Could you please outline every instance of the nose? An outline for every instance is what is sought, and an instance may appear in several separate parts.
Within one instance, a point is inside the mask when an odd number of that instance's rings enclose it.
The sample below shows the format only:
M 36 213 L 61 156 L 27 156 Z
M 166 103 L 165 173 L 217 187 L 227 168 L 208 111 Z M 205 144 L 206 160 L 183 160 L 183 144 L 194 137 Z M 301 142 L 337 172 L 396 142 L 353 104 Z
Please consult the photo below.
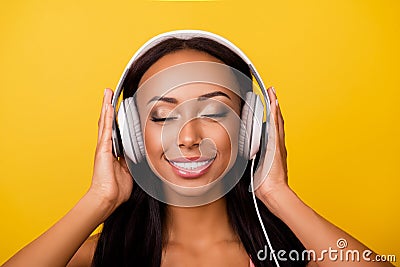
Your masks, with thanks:
M 178 140 L 179 146 L 182 150 L 182 148 L 190 149 L 194 148 L 198 148 L 201 141 L 201 128 L 197 119 L 193 119 L 195 120 L 188 121 L 181 129 L 178 135 Z

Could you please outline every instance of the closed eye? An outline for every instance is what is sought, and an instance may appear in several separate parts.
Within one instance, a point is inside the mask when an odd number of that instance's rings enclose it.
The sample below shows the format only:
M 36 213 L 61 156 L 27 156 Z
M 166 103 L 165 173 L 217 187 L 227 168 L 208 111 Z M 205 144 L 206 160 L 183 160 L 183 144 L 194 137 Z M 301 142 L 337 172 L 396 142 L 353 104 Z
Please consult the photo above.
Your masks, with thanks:
M 201 117 L 212 118 L 219 118 L 226 117 L 226 116 L 228 112 L 225 111 L 225 112 L 218 113 L 208 114 L 201 115 Z
M 170 121 L 178 118 L 176 117 L 160 117 L 162 118 L 155 117 L 151 117 L 151 121 L 156 122 L 163 122 Z

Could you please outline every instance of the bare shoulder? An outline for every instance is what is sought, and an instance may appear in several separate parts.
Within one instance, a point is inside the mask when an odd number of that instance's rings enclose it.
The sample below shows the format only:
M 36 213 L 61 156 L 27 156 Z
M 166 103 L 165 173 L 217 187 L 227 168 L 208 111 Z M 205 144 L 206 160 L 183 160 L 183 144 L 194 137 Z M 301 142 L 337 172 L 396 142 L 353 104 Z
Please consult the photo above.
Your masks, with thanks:
M 72 258 L 68 264 L 67 267 L 89 267 L 92 265 L 92 261 L 97 244 L 100 234 L 96 234 L 91 236 L 85 241 Z

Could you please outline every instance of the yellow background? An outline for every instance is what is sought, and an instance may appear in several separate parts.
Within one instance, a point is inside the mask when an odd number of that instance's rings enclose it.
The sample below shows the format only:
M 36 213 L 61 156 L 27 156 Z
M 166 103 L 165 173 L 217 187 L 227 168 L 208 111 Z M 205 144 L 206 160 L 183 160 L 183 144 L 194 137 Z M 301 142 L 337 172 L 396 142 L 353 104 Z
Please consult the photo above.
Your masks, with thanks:
M 326 1 L 236 1 L 196 2 L 116 1 L 2 1 L 0 11 L 0 129 L 0 264 L 48 228 L 69 210 L 85 192 L 90 184 L 97 130 L 97 123 L 104 87 L 114 88 L 126 64 L 135 51 L 148 39 L 164 31 L 189 28 L 208 30 L 226 37 L 242 49 L 250 57 L 262 76 L 267 86 L 275 86 L 285 120 L 290 184 L 301 198 L 319 213 L 366 244 L 380 254 L 395 254 L 400 258 L 399 157 L 400 146 L 399 105 L 400 66 L 400 2 L 395 0 L 372 1 L 354 0 Z

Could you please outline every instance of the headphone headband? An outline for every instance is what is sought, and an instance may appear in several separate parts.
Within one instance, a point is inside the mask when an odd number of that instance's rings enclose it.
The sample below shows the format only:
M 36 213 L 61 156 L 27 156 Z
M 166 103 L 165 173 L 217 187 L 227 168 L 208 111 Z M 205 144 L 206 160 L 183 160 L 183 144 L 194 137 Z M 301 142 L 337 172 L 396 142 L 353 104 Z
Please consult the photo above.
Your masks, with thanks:
M 118 83 L 112 100 L 112 104 L 115 109 L 118 102 L 118 99 L 122 91 L 122 87 L 127 74 L 132 65 L 136 60 L 138 58 L 153 47 L 165 40 L 174 37 L 187 40 L 196 37 L 202 37 L 210 39 L 215 41 L 229 48 L 239 56 L 247 63 L 259 86 L 265 99 L 267 99 L 267 96 L 265 86 L 259 74 L 250 60 L 238 47 L 228 40 L 216 34 L 210 32 L 199 30 L 178 30 L 174 31 L 171 31 L 160 34 L 154 37 L 149 40 L 139 48 L 130 60 L 127 65 Z M 267 106 L 270 103 L 266 103 Z

